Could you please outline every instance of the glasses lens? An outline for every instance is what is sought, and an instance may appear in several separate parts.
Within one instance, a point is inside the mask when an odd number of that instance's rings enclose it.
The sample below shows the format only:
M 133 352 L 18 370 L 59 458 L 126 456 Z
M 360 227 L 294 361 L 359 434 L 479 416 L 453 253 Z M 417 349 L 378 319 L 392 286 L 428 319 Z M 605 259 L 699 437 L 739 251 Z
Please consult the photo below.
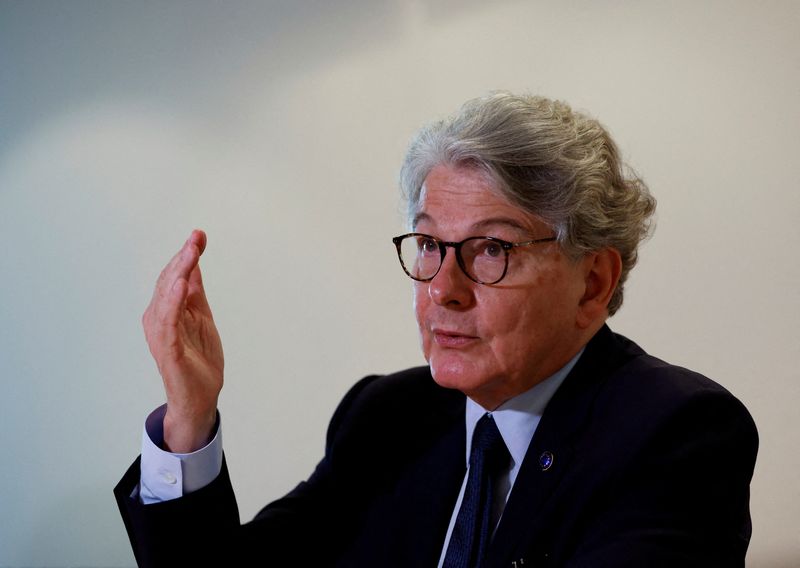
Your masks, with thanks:
M 491 284 L 497 282 L 503 277 L 506 270 L 507 252 L 500 243 L 486 238 L 473 238 L 465 241 L 461 248 L 461 254 L 464 266 L 469 276 L 480 282 Z
M 402 262 L 407 272 L 412 278 L 420 280 L 427 280 L 433 277 L 437 272 L 441 264 L 441 255 L 438 243 L 433 238 L 422 235 L 412 235 L 405 238 L 401 241 L 400 252 Z

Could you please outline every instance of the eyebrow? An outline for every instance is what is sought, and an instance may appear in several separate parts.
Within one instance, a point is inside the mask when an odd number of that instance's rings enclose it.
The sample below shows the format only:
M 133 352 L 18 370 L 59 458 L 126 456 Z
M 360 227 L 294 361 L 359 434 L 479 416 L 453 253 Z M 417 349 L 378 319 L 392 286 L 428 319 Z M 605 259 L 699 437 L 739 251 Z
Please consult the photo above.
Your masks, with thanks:
M 509 217 L 493 217 L 476 222 L 472 225 L 471 230 L 483 230 L 492 227 L 502 226 L 517 230 L 527 234 L 532 233 L 532 229 L 517 220 Z M 420 212 L 414 217 L 412 227 L 415 229 L 420 222 L 425 221 L 431 222 L 435 225 L 436 224 L 431 216 L 423 212 Z
M 497 217 L 483 220 L 473 225 L 472 228 L 476 230 L 498 226 L 502 226 L 518 230 L 524 233 L 532 233 L 531 227 L 526 226 L 521 222 L 512 218 L 504 217 Z
M 423 212 L 418 212 L 414 217 L 412 221 L 411 227 L 415 229 L 420 221 L 433 221 L 431 217 L 427 214 Z

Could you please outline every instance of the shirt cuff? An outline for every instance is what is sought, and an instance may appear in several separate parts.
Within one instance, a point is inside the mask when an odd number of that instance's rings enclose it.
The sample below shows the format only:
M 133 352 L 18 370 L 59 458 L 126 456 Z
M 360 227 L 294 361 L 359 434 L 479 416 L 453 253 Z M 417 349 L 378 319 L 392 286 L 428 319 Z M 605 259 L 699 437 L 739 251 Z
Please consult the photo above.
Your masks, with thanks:
M 191 453 L 184 454 L 167 452 L 162 449 L 163 441 L 163 420 L 168 406 L 164 404 L 152 412 L 146 419 L 143 432 L 140 468 L 141 472 L 139 496 L 143 504 L 151 504 L 178 498 L 204 487 L 213 481 L 221 471 L 223 454 L 220 416 L 218 412 L 213 438 L 206 446 Z

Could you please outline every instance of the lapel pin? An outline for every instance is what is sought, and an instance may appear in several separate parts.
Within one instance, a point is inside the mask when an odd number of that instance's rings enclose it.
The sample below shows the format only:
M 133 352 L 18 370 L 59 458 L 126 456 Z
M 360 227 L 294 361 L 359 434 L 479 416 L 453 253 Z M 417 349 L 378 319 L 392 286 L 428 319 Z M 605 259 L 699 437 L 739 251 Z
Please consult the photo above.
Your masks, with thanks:
M 540 455 L 539 459 L 539 463 L 542 471 L 547 471 L 553 465 L 554 459 L 554 455 L 549 451 L 545 451 Z

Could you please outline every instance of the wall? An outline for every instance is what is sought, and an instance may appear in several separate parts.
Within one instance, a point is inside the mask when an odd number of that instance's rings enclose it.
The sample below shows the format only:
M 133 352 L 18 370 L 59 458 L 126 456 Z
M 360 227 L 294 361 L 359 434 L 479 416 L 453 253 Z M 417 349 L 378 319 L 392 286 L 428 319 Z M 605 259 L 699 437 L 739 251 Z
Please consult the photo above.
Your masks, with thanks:
M 711 375 L 747 403 L 759 426 L 762 445 L 752 490 L 754 533 L 748 562 L 754 566 L 796 566 L 800 561 L 796 530 L 800 516 L 797 320 L 800 316 L 799 193 L 800 10 L 795 2 L 552 2 L 420 0 L 325 2 L 0 2 L 0 375 L 2 383 L 0 446 L 0 566 L 129 566 L 134 563 L 110 490 L 137 452 L 143 417 L 163 399 L 159 377 L 143 342 L 139 320 L 161 267 L 194 227 L 206 228 L 210 240 L 203 264 L 208 291 L 226 349 L 226 384 L 221 401 L 228 458 L 244 519 L 307 475 L 320 455 L 327 418 L 348 386 L 362 375 L 421 363 L 410 305 L 410 286 L 396 262 L 390 238 L 403 230 L 395 179 L 405 146 L 417 127 L 494 88 L 536 92 L 566 100 L 608 124 L 629 162 L 645 177 L 659 201 L 658 227 L 630 281 L 625 307 L 610 323 L 656 355 Z

